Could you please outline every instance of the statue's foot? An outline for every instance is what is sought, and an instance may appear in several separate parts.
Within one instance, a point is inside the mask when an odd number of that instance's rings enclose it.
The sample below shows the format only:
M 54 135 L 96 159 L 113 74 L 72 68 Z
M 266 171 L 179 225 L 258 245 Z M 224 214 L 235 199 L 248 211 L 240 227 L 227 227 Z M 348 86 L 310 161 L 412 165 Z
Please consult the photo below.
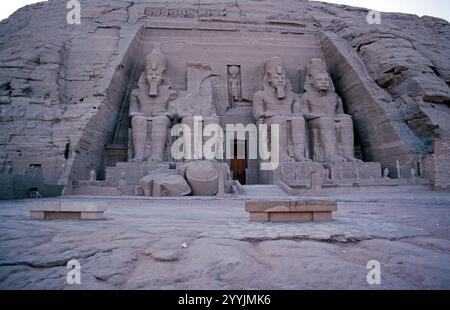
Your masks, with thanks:
M 162 158 L 155 156 L 153 156 L 149 158 L 149 161 L 152 162 L 162 162 Z
M 345 160 L 349 162 L 362 163 L 363 161 L 356 158 L 352 156 L 344 156 Z
M 332 155 L 334 156 L 330 156 L 326 157 L 325 162 L 338 163 L 342 162 L 346 162 L 347 160 L 344 158 L 338 155 Z
M 288 155 L 281 155 L 280 158 L 280 162 L 295 162 L 295 160 L 291 157 Z
M 304 157 L 295 157 L 296 162 L 312 162 L 312 160 L 308 158 Z
M 130 162 L 140 162 L 144 161 L 144 158 L 136 158 L 136 157 L 132 159 L 131 158 Z

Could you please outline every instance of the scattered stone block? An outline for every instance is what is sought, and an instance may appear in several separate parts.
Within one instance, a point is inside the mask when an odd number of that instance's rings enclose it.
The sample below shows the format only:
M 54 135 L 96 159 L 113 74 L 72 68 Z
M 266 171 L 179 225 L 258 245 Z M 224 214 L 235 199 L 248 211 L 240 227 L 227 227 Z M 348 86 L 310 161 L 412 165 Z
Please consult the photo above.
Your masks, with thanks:
M 337 205 L 336 201 L 320 200 L 297 200 L 293 201 L 246 201 L 246 211 L 250 213 L 250 221 L 267 222 L 299 222 L 322 221 L 328 221 L 332 220 L 332 212 L 337 210 Z
M 144 192 L 144 196 L 151 197 L 179 197 L 188 195 L 192 192 L 190 186 L 182 176 L 176 175 L 152 174 L 147 176 L 146 176 L 139 181 L 140 185 Z
M 105 219 L 104 212 L 107 210 L 105 202 L 85 201 L 74 200 L 72 201 L 47 201 L 44 200 L 40 201 L 35 201 L 28 204 L 27 209 L 29 212 L 31 219 L 36 220 L 100 220 Z

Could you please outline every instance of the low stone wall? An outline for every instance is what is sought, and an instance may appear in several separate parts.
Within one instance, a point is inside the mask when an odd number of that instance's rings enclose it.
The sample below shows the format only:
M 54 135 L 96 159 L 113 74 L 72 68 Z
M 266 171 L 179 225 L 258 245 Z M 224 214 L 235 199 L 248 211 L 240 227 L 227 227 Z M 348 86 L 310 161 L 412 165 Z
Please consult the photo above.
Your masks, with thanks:
M 434 184 L 436 189 L 450 189 L 450 139 L 435 140 L 434 170 L 435 180 Z
M 54 197 L 59 196 L 63 190 L 63 186 L 46 184 L 42 178 L 29 176 L 30 175 L 0 175 L 0 200 L 7 200 L 29 198 Z

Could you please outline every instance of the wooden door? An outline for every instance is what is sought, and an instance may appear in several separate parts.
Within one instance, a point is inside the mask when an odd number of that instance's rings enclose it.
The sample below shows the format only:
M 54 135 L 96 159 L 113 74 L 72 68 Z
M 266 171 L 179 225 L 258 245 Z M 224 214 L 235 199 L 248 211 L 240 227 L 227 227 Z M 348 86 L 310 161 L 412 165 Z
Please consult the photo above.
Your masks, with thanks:
M 245 140 L 234 140 L 234 157 L 231 161 L 231 170 L 233 174 L 233 179 L 239 181 L 242 185 L 246 184 L 246 179 L 247 157 L 247 148 Z

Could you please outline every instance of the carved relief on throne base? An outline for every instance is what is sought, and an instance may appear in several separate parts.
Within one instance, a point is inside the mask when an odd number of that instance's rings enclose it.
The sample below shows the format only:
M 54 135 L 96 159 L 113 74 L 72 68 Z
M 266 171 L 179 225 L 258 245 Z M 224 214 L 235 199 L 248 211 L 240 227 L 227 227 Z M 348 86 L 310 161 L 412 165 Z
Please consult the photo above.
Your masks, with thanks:
M 322 165 L 330 171 L 330 177 L 333 182 L 337 183 L 341 180 L 361 180 L 382 179 L 382 173 L 381 164 L 376 162 L 344 162 L 340 163 L 327 163 Z
M 365 163 L 361 162 L 324 163 L 310 162 L 290 162 L 288 163 L 280 163 L 279 167 L 274 171 L 263 172 L 264 177 L 268 183 L 276 183 L 279 179 L 289 186 L 300 187 L 308 187 L 310 184 L 312 172 L 319 172 L 323 181 L 322 185 L 337 185 L 350 183 L 352 184 L 361 180 L 367 181 L 370 180 L 382 180 L 382 171 L 380 163 L 372 162 Z
M 302 186 L 306 187 L 310 185 L 311 176 L 312 172 L 319 172 L 322 178 L 325 179 L 326 173 L 324 167 L 320 163 L 310 162 L 287 162 L 283 163 L 280 163 L 278 168 L 273 171 L 260 171 L 266 183 L 275 183 L 280 180 L 286 184 L 290 186 Z

